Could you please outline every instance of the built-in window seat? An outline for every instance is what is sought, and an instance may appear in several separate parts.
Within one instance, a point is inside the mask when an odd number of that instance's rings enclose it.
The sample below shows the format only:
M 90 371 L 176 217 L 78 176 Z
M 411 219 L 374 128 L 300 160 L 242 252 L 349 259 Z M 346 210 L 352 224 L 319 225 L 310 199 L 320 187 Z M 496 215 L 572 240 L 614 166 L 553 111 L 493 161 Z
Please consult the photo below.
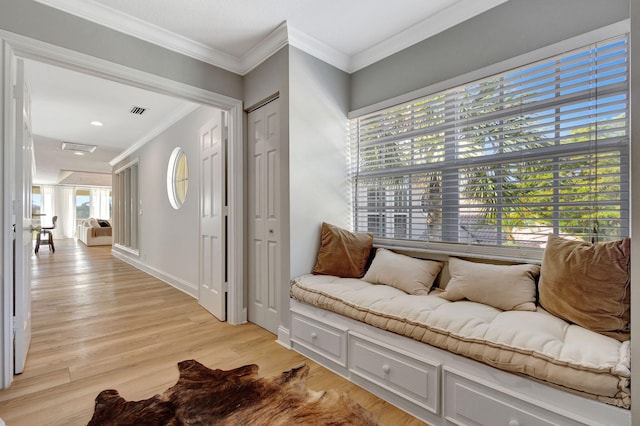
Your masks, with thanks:
M 437 266 L 420 264 L 429 260 L 411 258 L 380 248 L 363 279 L 315 273 L 298 277 L 291 282 L 291 343 L 293 348 L 431 424 L 486 425 L 630 425 L 630 340 L 620 330 L 594 331 L 550 313 L 539 304 L 539 298 L 549 291 L 538 284 L 539 265 L 495 265 L 485 260 L 479 263 L 442 255 L 433 256 Z M 570 250 L 591 250 L 588 244 L 576 242 Z M 614 246 L 613 257 L 627 250 L 627 244 Z M 613 263 L 604 274 L 615 281 L 616 270 Z M 434 275 L 431 286 L 430 278 L 416 285 L 416 276 Z M 535 277 L 533 295 L 527 281 Z M 412 260 L 421 272 L 413 275 Z M 556 260 L 562 260 L 562 253 L 552 253 Z

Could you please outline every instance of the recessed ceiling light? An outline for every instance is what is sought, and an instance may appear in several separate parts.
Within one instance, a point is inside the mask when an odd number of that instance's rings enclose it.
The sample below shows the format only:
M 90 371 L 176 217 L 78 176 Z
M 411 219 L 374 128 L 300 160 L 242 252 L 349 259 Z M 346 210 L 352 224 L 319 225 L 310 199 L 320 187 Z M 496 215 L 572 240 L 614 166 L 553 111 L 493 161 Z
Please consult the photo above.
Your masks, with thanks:
M 94 126 L 100 127 L 103 126 L 103 123 L 99 121 L 92 121 L 90 124 Z
M 84 152 L 77 152 L 77 151 L 73 153 L 76 155 L 83 156 L 84 154 Z

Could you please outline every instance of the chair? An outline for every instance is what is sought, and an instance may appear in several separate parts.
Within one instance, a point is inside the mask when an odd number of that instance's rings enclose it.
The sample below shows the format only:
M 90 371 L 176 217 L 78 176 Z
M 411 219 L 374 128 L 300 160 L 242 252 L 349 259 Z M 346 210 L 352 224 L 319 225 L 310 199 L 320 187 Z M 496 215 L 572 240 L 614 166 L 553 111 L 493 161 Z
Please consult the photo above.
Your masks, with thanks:
M 35 250 L 35 254 L 39 254 L 38 253 L 41 243 L 44 237 L 45 239 L 43 243 L 48 245 L 51 251 L 55 252 L 55 248 L 53 240 L 53 235 L 52 231 L 56 228 L 56 225 L 58 216 L 53 216 L 52 221 L 52 226 L 48 227 L 40 227 L 38 232 Z

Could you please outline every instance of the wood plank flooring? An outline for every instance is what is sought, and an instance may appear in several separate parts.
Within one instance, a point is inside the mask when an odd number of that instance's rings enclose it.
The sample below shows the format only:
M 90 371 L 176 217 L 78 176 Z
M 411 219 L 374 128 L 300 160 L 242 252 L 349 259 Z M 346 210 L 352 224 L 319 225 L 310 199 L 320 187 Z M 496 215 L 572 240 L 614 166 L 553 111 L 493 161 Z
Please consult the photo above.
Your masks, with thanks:
M 211 368 L 229 369 L 252 363 L 260 365 L 260 376 L 274 376 L 306 361 L 311 367 L 308 383 L 309 389 L 320 390 L 333 388 L 344 391 L 374 414 L 386 425 L 425 425 L 418 420 L 299 354 L 276 343 L 274 335 L 252 324 L 234 326 L 220 322 L 198 305 L 195 299 L 111 256 L 109 247 L 87 247 L 74 240 L 56 240 L 56 252 L 52 253 L 46 247 L 33 257 L 32 306 L 33 337 L 24 373 L 16 377 L 10 389 L 0 390 L 0 416 L 8 426 L 63 425 L 85 425 L 92 416 L 95 396 L 104 389 L 117 389 L 126 400 L 142 400 L 162 392 L 178 381 L 177 362 L 192 358 Z

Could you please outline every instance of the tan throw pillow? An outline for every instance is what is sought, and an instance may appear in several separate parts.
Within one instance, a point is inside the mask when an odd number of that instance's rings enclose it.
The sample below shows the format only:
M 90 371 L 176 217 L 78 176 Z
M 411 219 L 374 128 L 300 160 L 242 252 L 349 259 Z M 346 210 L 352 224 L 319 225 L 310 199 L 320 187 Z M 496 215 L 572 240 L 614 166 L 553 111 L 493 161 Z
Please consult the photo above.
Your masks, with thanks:
M 540 266 L 531 264 L 502 265 L 472 262 L 452 257 L 449 260 L 449 270 L 451 277 L 444 291 L 439 296 L 451 301 L 457 301 L 465 299 L 484 304 L 503 310 L 536 311 L 535 303 L 536 291 L 535 280 L 540 271 Z
M 593 331 L 615 338 L 621 341 L 628 340 L 630 336 L 630 238 L 602 244 L 592 244 L 588 242 L 567 239 L 551 234 L 548 238 L 543 258 L 539 288 L 539 300 L 542 307 L 552 314 Z
M 405 292 L 414 295 L 427 294 L 430 290 L 437 276 L 442 269 L 444 263 L 435 261 L 419 259 L 399 254 L 383 248 L 378 248 L 374 259 L 363 280 L 375 284 L 384 284 L 392 286 Z
M 366 233 L 355 233 L 323 222 L 321 232 L 321 245 L 317 255 L 317 260 L 312 272 L 314 274 L 331 275 L 346 278 L 360 278 L 364 273 L 371 251 L 373 244 L 373 235 Z

